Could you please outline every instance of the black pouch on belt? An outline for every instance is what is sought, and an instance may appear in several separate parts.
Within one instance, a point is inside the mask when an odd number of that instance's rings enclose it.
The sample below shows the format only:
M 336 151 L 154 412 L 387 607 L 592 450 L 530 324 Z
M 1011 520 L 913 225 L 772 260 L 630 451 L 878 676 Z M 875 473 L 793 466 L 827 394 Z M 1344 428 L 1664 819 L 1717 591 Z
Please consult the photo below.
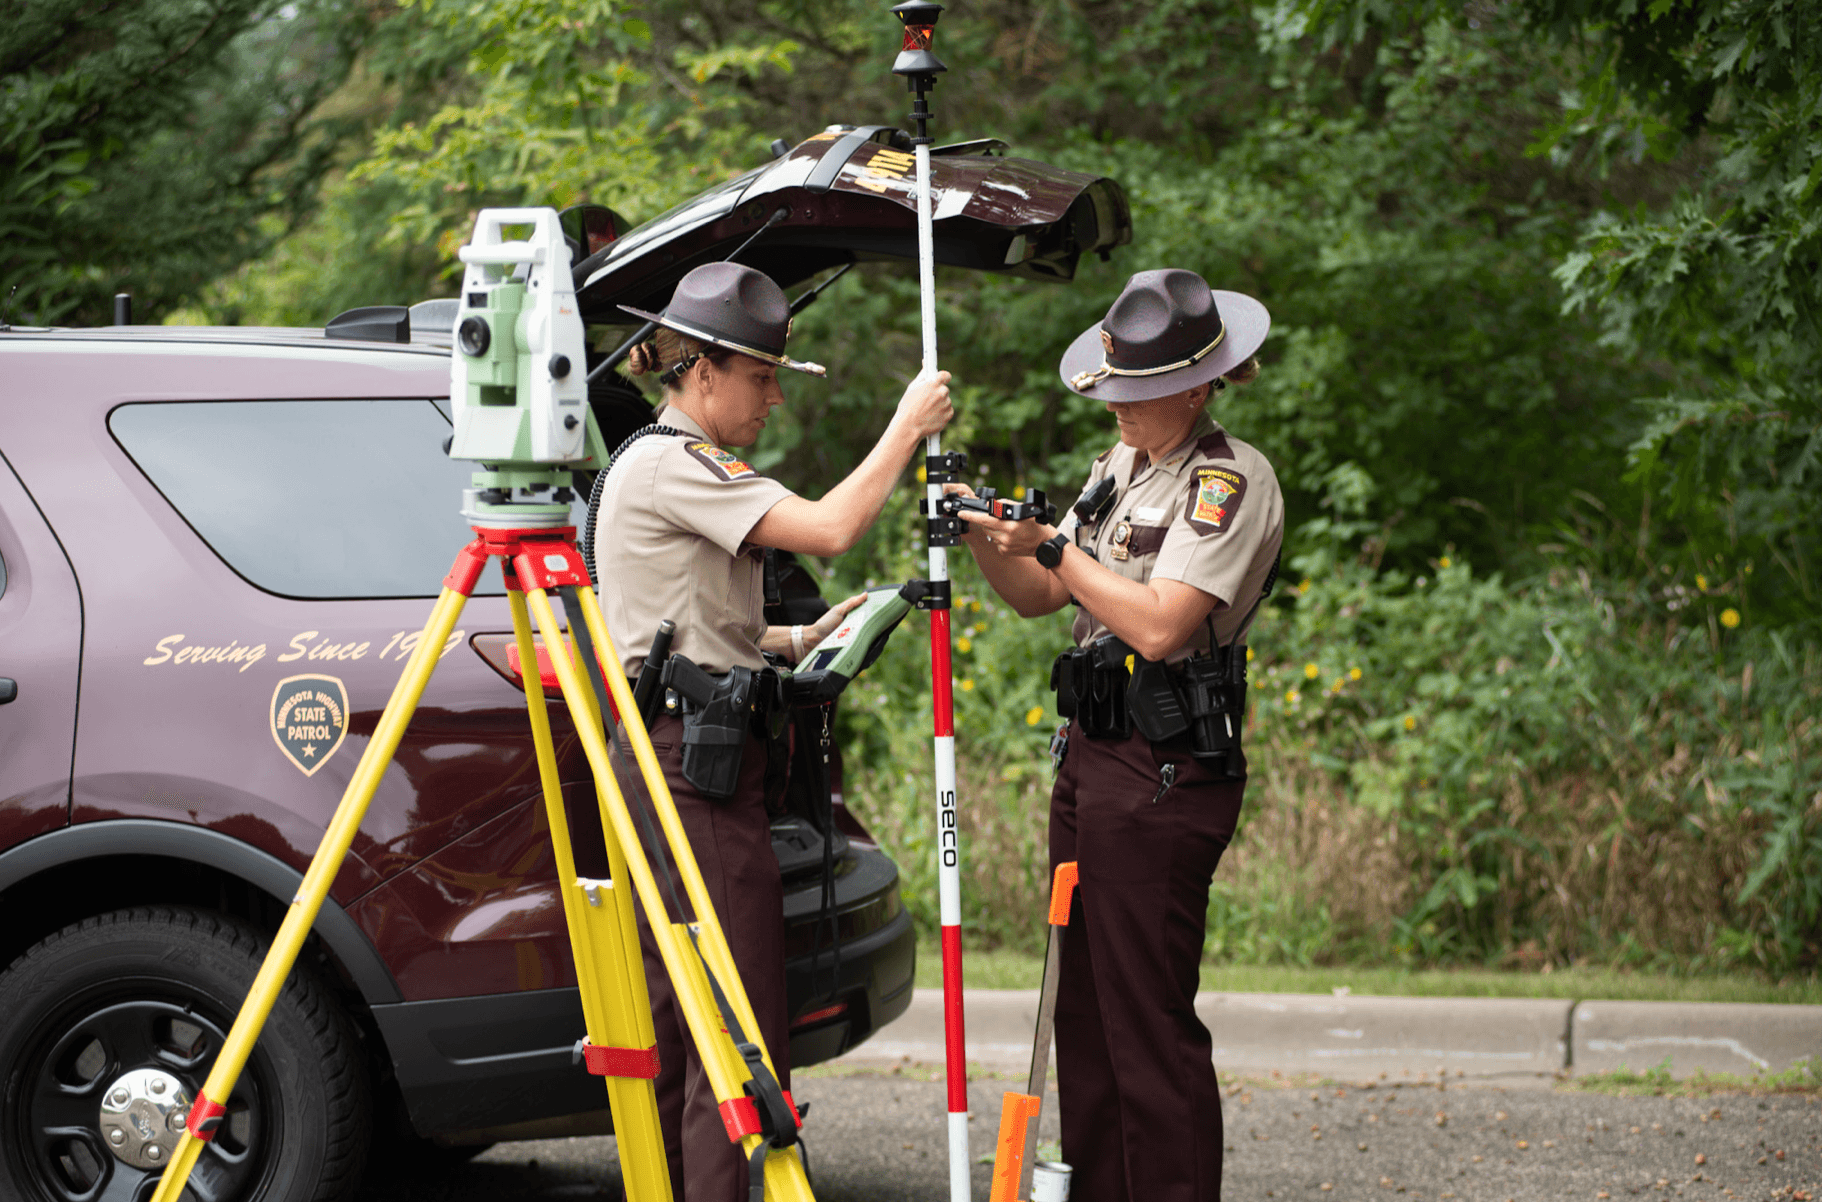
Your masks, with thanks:
M 1073 648 L 1059 655 L 1053 664 L 1050 680 L 1050 688 L 1057 693 L 1057 710 L 1064 719 L 1078 717 L 1082 700 L 1088 692 L 1090 655 L 1085 649 Z
M 1129 670 L 1126 663 L 1134 654 L 1123 641 L 1112 635 L 1105 635 L 1087 648 L 1090 663 L 1088 689 L 1082 701 L 1078 721 L 1088 737 L 1098 739 L 1126 739 L 1133 729 L 1128 703 Z
M 1248 774 L 1241 739 L 1247 685 L 1244 646 L 1235 644 L 1215 648 L 1210 656 L 1193 658 L 1183 663 L 1183 685 L 1194 757 L 1208 764 L 1214 774 L 1230 779 L 1242 779 Z
M 734 796 L 740 774 L 743 750 L 750 730 L 755 674 L 750 668 L 737 667 L 720 676 L 712 675 L 685 657 L 673 653 L 663 668 L 663 684 L 677 693 L 683 702 L 682 772 L 686 780 L 706 798 L 721 800 Z

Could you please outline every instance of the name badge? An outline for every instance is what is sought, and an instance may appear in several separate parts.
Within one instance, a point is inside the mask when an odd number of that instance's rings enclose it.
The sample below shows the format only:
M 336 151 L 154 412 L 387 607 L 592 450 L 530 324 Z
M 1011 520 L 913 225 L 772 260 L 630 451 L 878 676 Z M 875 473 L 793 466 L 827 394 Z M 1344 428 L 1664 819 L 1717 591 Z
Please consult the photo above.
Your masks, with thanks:
M 1129 558 L 1128 545 L 1132 535 L 1132 528 L 1130 522 L 1122 520 L 1115 526 L 1112 536 L 1111 557 L 1117 560 L 1124 561 Z

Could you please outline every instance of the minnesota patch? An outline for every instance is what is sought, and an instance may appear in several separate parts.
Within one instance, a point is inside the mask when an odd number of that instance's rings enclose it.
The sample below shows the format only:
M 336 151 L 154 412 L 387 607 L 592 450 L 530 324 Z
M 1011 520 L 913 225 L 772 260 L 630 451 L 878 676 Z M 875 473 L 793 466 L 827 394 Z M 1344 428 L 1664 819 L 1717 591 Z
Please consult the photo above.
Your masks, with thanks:
M 1187 517 L 1192 527 L 1202 536 L 1217 535 L 1225 532 L 1231 525 L 1245 494 L 1246 480 L 1243 475 L 1225 468 L 1202 466 L 1194 469 L 1191 484 L 1191 506 Z
M 725 482 L 756 475 L 754 469 L 727 451 L 711 443 L 698 441 L 686 444 L 687 451 L 705 465 L 721 480 Z
M 338 677 L 303 675 L 282 679 L 275 688 L 269 715 L 270 728 L 280 749 L 289 761 L 307 776 L 313 775 L 339 748 L 346 734 L 348 702 L 344 684 Z

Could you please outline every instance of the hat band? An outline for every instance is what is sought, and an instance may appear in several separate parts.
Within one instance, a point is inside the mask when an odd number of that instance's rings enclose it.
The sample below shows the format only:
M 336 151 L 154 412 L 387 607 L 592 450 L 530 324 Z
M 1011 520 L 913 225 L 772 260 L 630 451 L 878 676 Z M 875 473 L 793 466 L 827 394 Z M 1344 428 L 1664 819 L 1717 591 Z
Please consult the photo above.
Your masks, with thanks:
M 671 317 L 667 314 L 662 314 L 658 323 L 693 338 L 729 349 L 774 364 L 793 367 L 798 370 L 819 376 L 826 375 L 826 368 L 814 363 L 793 361 L 787 356 L 739 343 L 727 337 L 703 331 Z M 787 324 L 787 339 L 790 332 Z
M 1225 338 L 1225 324 L 1209 344 L 1186 359 L 1161 366 L 1142 369 L 1125 369 L 1112 366 L 1104 356 L 1099 368 L 1079 373 L 1070 379 L 1071 387 L 1080 390 L 1089 389 L 1110 376 L 1131 377 L 1150 377 L 1193 366 L 1217 348 Z

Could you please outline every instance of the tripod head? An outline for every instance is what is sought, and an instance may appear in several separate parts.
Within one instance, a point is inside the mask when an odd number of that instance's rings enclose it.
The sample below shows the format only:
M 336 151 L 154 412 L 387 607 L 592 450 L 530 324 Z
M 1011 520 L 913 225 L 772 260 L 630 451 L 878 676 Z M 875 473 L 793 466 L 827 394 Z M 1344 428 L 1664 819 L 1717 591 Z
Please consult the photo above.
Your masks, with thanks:
M 584 330 L 574 294 L 569 251 L 556 211 L 548 208 L 485 209 L 478 215 L 472 240 L 458 252 L 466 266 L 454 333 L 451 379 L 454 430 L 448 454 L 479 463 L 461 510 L 472 525 L 508 528 L 568 526 L 574 471 L 606 468 L 609 455 L 593 422 L 587 394 Z M 517 225 L 532 227 L 526 238 L 508 240 L 506 230 Z

